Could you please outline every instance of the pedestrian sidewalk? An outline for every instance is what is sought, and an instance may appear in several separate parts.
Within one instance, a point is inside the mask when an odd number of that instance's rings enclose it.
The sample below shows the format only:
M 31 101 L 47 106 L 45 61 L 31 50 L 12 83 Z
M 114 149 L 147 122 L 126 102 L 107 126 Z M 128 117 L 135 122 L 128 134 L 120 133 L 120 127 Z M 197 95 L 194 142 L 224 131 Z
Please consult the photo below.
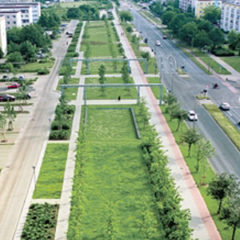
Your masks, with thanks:
M 171 174 L 175 181 L 180 194 L 183 199 L 182 204 L 182 209 L 190 209 L 191 215 L 190 227 L 193 229 L 193 238 L 197 238 L 203 240 L 212 239 L 216 240 L 221 239 L 220 235 L 202 197 L 194 181 L 177 144 L 160 109 L 156 100 L 150 88 L 145 88 L 141 90 L 141 94 L 145 99 L 151 116 L 150 123 L 154 125 L 162 142 L 163 147 L 169 160 L 168 166 L 171 171 Z M 127 58 L 135 58 L 135 55 L 125 35 L 121 35 L 122 29 L 120 25 L 115 10 L 114 15 L 115 20 L 114 23 L 126 54 Z M 148 83 L 138 62 L 133 62 L 131 66 L 132 73 L 135 83 Z

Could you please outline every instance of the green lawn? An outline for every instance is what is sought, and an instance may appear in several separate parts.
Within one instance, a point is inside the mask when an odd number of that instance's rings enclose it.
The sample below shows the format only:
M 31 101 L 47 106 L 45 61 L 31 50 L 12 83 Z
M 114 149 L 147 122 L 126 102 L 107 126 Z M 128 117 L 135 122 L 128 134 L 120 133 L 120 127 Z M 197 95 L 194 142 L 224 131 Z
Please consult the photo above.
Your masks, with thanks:
M 61 197 L 61 195 L 64 173 L 65 169 L 65 165 L 67 157 L 68 149 L 68 144 L 48 143 L 47 147 L 43 161 L 38 179 L 35 190 L 33 196 L 33 198 L 38 199 L 56 199 Z
M 232 228 L 230 227 L 216 215 L 218 207 L 219 202 L 211 198 L 207 193 L 207 188 L 209 181 L 213 179 L 216 175 L 208 161 L 202 159 L 200 163 L 200 169 L 197 173 L 195 169 L 196 164 L 196 160 L 197 150 L 195 146 L 192 147 L 191 156 L 192 157 L 188 157 L 188 146 L 182 143 L 181 138 L 183 132 L 187 130 L 187 125 L 182 123 L 180 130 L 176 133 L 177 124 L 176 120 L 169 121 L 169 115 L 164 112 L 165 107 L 163 105 L 161 108 L 163 113 L 174 136 L 176 141 L 178 144 L 186 162 L 189 168 L 194 179 L 197 184 L 200 191 L 208 208 L 221 235 L 222 239 L 231 239 L 232 232 Z M 240 239 L 240 230 L 238 229 L 236 233 L 235 239 Z
M 102 88 L 87 88 L 86 92 L 87 94 L 87 99 L 117 99 L 119 95 L 123 99 L 136 99 L 137 97 L 137 92 L 136 88 L 132 87 L 128 88 L 122 88 L 118 87 L 116 88 L 112 88 L 108 87 L 110 88 L 105 88 L 103 93 Z M 122 79 L 120 78 L 114 77 L 112 78 L 105 78 L 107 79 L 105 83 L 107 84 L 114 83 L 112 84 L 119 83 L 123 83 Z M 88 84 L 99 84 L 98 78 L 86 78 L 85 83 Z M 131 78 L 131 83 L 133 83 L 133 81 Z
M 197 51 L 192 52 L 197 56 L 206 64 L 217 73 L 220 74 L 230 74 L 230 72 L 217 62 L 207 54 L 199 51 L 199 50 Z
M 240 56 L 234 56 L 236 57 L 232 56 L 234 57 L 222 57 L 220 58 L 232 67 L 237 71 L 240 72 Z
M 75 100 L 77 96 L 77 94 L 78 88 L 68 88 L 64 90 L 64 93 L 67 101 Z M 67 83 L 70 84 L 79 84 L 79 79 L 77 78 L 71 78 L 69 82 Z M 63 78 L 61 78 L 59 82 L 58 87 L 57 89 L 60 90 L 60 85 L 63 84 Z
M 149 83 L 161 83 L 160 78 L 158 77 L 147 77 L 148 84 Z M 160 91 L 159 87 L 151 87 L 153 93 L 155 97 L 155 98 L 159 99 L 160 95 Z M 163 88 L 163 97 L 166 91 L 164 87 Z
M 240 151 L 240 132 L 219 109 L 216 105 L 212 104 L 204 104 L 204 106 L 224 131 L 236 146 Z
M 142 232 L 144 225 L 143 219 L 147 216 L 151 218 L 151 228 L 155 237 L 150 239 L 161 239 L 161 227 L 157 220 L 157 216 L 154 206 L 153 196 L 146 167 L 141 156 L 141 152 L 139 146 L 140 141 L 136 139 L 131 117 L 129 110 L 103 109 L 94 109 L 94 107 L 88 107 L 88 119 L 86 135 L 86 141 L 78 145 L 77 161 L 76 166 L 70 219 L 68 233 L 68 239 L 112 239 L 122 239 L 137 240 L 144 239 Z
M 52 67 L 54 63 L 54 61 L 49 60 L 48 62 L 44 63 L 35 62 L 33 63 L 28 63 L 24 65 L 23 64 L 19 70 L 21 72 L 37 72 L 39 69 L 48 68 L 48 69 Z
M 89 63 L 89 70 L 90 74 L 98 74 L 99 69 L 100 65 L 104 65 L 106 70 L 105 69 L 106 74 L 119 73 L 121 72 L 121 69 L 123 65 L 123 62 L 115 62 L 103 61 L 99 61 L 97 62 L 93 62 Z M 85 62 L 84 62 L 81 69 L 81 74 L 85 75 L 88 74 L 87 68 Z

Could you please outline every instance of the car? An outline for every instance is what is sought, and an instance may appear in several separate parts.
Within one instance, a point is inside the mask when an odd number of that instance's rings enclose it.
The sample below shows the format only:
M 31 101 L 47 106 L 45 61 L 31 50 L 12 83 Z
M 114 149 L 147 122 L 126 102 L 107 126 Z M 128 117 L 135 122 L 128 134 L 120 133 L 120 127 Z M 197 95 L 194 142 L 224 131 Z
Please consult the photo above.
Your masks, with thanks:
M 2 79 L 4 80 L 8 80 L 9 79 L 8 75 L 3 75 Z
M 156 40 L 155 45 L 157 46 L 161 46 L 161 42 L 158 40 Z
M 11 95 L 5 94 L 4 95 L 0 95 L 0 102 L 15 101 L 15 97 Z
M 10 89 L 19 88 L 20 86 L 20 84 L 16 83 L 14 83 L 10 85 L 9 84 L 8 89 Z
M 167 39 L 167 36 L 165 35 L 163 35 L 163 39 Z
M 146 37 L 144 40 L 144 43 L 148 43 L 148 39 Z
M 219 108 L 224 111 L 226 111 L 230 110 L 230 104 L 226 102 L 224 102 L 220 104 Z
M 194 112 L 196 111 L 190 110 L 188 113 L 188 120 L 191 121 L 197 121 L 198 119 L 198 117 L 196 113 Z
M 25 79 L 26 78 L 22 75 L 21 75 L 17 78 L 21 81 Z

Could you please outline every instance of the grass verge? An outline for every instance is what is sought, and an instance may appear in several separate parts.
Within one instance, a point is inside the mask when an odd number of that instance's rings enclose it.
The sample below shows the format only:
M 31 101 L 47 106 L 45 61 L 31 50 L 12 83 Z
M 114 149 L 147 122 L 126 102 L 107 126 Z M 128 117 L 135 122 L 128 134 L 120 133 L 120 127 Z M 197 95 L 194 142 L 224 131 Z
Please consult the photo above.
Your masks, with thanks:
M 228 136 L 239 150 L 240 150 L 240 133 L 238 130 L 228 119 L 219 109 L 216 105 L 212 104 L 203 104 L 203 105 L 208 111 L 215 120 Z
M 67 101 L 75 100 L 77 96 L 78 88 L 68 88 L 64 89 L 64 91 L 65 97 Z M 77 78 L 70 78 L 68 82 L 68 84 L 79 84 L 79 79 Z M 63 79 L 64 78 L 61 78 L 58 85 L 57 89 L 60 90 L 60 85 L 63 84 L 64 84 Z
M 38 179 L 35 190 L 33 196 L 34 199 L 57 199 L 61 197 L 61 195 L 64 173 L 68 150 L 68 144 L 58 143 L 48 143 L 47 147 L 43 161 Z
M 236 57 L 222 57 L 220 58 L 224 61 L 237 71 L 240 72 L 240 57 L 238 56 L 234 56 Z

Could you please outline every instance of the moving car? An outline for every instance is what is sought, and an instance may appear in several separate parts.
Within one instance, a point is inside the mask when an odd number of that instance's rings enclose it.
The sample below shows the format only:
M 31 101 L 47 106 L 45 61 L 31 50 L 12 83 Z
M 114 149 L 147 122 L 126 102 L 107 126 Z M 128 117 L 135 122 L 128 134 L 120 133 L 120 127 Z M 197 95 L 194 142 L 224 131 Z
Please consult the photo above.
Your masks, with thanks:
M 11 95 L 5 94 L 4 95 L 0 95 L 0 102 L 15 101 L 15 97 Z
M 8 89 L 10 89 L 19 88 L 20 86 L 20 84 L 16 83 L 14 83 L 10 85 L 9 84 Z
M 158 40 L 156 40 L 155 45 L 157 46 L 161 46 L 161 42 Z
M 224 102 L 220 104 L 219 108 L 224 111 L 226 111 L 230 110 L 230 104 L 226 102 Z
M 165 35 L 163 35 L 163 39 L 167 39 L 167 36 Z
M 3 75 L 2 79 L 4 80 L 8 80 L 10 78 L 6 75 Z
M 196 111 L 190 110 L 188 113 L 188 120 L 191 121 L 197 121 L 198 119 L 198 117 L 196 113 L 194 112 Z

